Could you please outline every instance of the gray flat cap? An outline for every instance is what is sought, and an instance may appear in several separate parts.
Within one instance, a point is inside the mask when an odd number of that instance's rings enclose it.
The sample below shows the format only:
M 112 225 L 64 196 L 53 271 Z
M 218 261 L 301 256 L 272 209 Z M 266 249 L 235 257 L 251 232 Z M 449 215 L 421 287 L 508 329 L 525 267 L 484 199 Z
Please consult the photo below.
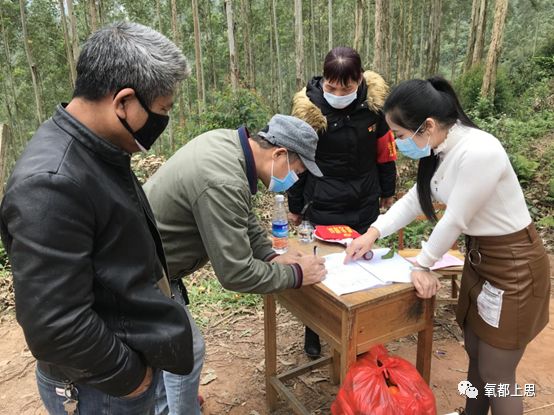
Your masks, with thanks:
M 315 162 L 315 156 L 318 140 L 318 136 L 314 129 L 307 123 L 296 117 L 280 114 L 276 114 L 270 120 L 268 126 L 257 134 L 262 137 L 270 143 L 276 146 L 283 147 L 293 152 L 297 153 L 308 171 L 317 177 L 324 176 Z

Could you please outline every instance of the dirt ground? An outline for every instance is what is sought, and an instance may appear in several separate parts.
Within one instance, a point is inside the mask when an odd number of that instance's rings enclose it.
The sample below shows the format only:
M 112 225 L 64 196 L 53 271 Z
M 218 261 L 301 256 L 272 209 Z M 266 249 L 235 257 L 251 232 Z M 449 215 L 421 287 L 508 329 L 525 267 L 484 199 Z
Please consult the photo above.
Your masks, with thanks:
M 207 346 L 207 354 L 203 372 L 201 392 L 206 401 L 204 415 L 260 415 L 268 413 L 265 406 L 263 330 L 263 310 L 255 309 L 245 312 L 242 308 L 239 314 L 228 314 L 203 330 Z M 0 317 L 0 329 L 2 333 L 0 344 L 0 414 L 19 415 L 46 414 L 37 393 L 34 374 L 35 361 L 26 347 L 23 335 L 12 314 L 8 313 Z M 467 360 L 451 306 L 440 306 L 436 313 L 431 382 L 437 401 L 438 414 L 445 414 L 464 404 L 464 400 L 457 392 L 457 383 L 466 378 Z M 526 397 L 524 401 L 525 413 L 536 415 L 554 414 L 554 306 L 551 306 L 549 324 L 529 346 L 519 366 L 517 380 L 519 385 L 535 384 L 536 397 Z M 327 414 L 338 388 L 330 384 L 328 370 L 323 368 L 289 382 L 290 389 L 313 414 Z M 281 371 L 308 361 L 302 352 L 303 338 L 303 326 L 283 309 L 278 309 L 278 359 Z M 416 339 L 412 336 L 387 344 L 388 350 L 415 363 Z M 292 414 L 291 409 L 281 402 L 277 415 Z M 323 352 L 328 353 L 328 347 L 324 345 Z M 554 270 L 554 256 L 550 258 Z

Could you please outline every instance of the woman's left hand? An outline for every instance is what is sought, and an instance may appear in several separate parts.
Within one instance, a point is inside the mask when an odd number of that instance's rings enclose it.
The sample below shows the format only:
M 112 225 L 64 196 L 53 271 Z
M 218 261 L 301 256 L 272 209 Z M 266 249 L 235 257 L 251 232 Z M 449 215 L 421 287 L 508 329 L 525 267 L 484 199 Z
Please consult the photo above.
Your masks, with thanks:
M 413 270 L 411 273 L 411 278 L 415 288 L 416 288 L 416 295 L 420 298 L 425 299 L 433 297 L 437 293 L 441 286 L 440 282 L 436 276 L 432 273 L 427 271 Z

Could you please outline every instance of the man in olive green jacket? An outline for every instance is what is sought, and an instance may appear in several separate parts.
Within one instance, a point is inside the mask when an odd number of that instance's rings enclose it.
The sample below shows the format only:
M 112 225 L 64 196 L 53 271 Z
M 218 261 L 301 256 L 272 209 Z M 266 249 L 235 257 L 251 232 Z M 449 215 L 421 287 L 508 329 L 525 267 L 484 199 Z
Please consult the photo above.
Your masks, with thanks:
M 201 268 L 209 259 L 221 284 L 227 289 L 240 292 L 268 293 L 320 282 L 326 273 L 323 258 L 291 252 L 279 256 L 273 251 L 266 233 L 259 224 L 252 209 L 252 197 L 257 191 L 258 178 L 271 190 L 284 191 L 297 180 L 297 175 L 307 169 L 316 176 L 322 175 L 314 160 L 318 137 L 313 128 L 298 118 L 276 114 L 266 128 L 252 138 L 244 126 L 236 130 L 214 130 L 198 136 L 175 153 L 143 187 L 154 212 L 165 250 L 173 292 L 178 300 L 187 303 L 176 289 L 182 278 Z M 169 410 L 171 414 L 200 414 L 197 395 L 204 350 L 203 339 L 197 328 L 193 327 L 195 365 L 191 375 L 181 376 L 165 372 L 163 382 L 159 382 L 158 393 L 159 403 L 167 402 L 169 407 L 157 407 L 157 414 Z

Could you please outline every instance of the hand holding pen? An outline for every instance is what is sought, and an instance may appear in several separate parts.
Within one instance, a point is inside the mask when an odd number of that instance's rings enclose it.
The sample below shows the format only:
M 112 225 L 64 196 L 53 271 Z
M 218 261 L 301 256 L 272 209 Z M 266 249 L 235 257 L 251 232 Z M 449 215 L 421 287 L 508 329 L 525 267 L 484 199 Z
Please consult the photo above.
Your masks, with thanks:
M 316 283 L 322 281 L 327 273 L 325 266 L 325 261 L 323 257 L 318 256 L 318 250 L 317 246 L 313 246 L 313 255 L 304 255 L 298 258 L 297 262 L 300 266 L 302 270 L 303 274 L 303 285 L 308 285 Z

